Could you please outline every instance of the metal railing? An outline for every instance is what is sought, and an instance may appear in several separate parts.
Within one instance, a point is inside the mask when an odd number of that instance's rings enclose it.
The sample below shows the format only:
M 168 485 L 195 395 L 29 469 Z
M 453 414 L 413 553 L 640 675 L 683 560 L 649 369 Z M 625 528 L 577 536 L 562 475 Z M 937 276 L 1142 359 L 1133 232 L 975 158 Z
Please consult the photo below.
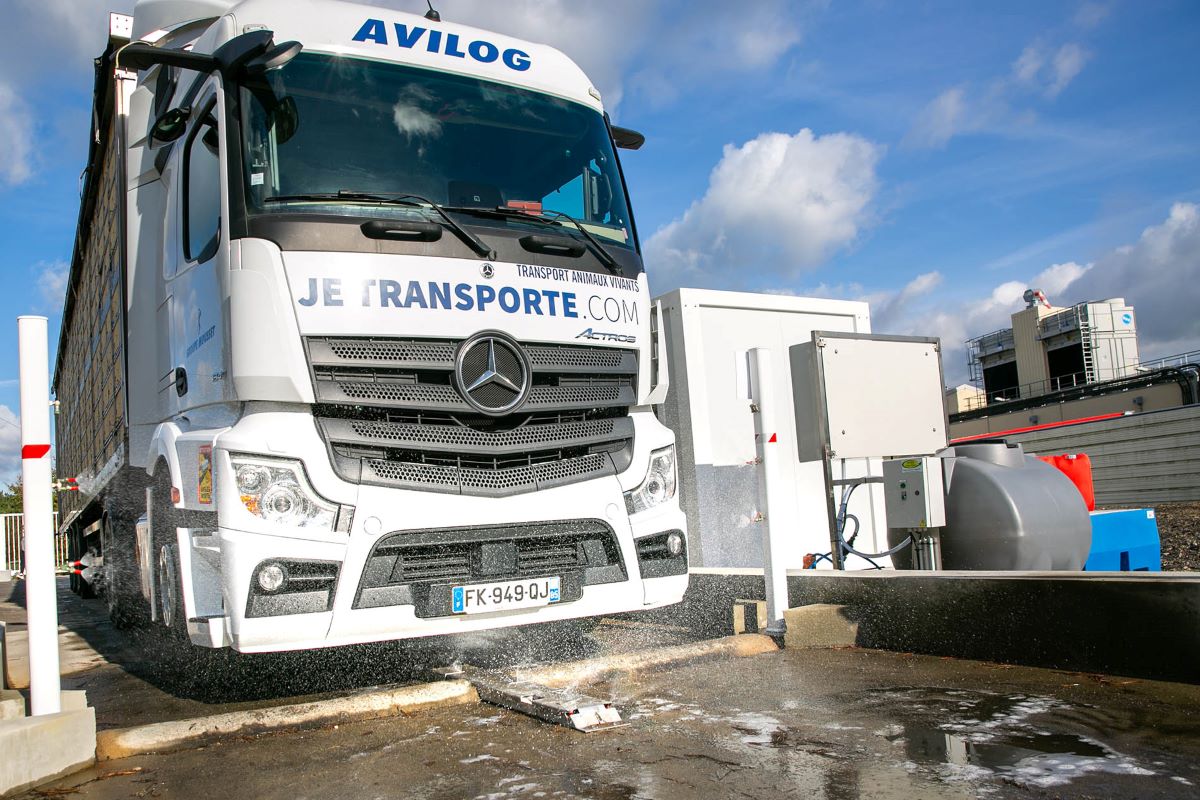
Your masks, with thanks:
M 0 564 L 0 568 L 14 572 L 24 572 L 24 528 L 23 513 L 6 513 L 0 515 L 0 523 L 2 527 L 5 544 L 6 564 Z M 54 536 L 55 554 L 55 563 L 60 573 L 68 572 L 68 537 L 64 534 L 58 534 Z M 54 524 L 57 529 L 58 513 L 54 512 Z
M 1139 371 L 1150 371 L 1170 367 L 1177 367 L 1192 364 L 1200 364 L 1200 350 L 1195 350 L 1187 352 L 1152 360 L 1140 362 L 1138 366 Z
M 992 404 L 1038 396 L 1087 384 L 1085 371 L 1072 374 L 993 391 L 967 399 L 963 404 L 959 411 L 973 410 Z

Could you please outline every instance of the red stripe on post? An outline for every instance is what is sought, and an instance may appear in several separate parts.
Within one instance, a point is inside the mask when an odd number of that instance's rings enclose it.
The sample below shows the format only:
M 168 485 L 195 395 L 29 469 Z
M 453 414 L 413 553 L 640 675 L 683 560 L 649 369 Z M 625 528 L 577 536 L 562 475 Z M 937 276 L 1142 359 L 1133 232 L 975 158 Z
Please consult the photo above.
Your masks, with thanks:
M 41 458 L 47 455 L 51 446 L 48 444 L 29 444 L 22 447 L 22 459 L 34 459 Z

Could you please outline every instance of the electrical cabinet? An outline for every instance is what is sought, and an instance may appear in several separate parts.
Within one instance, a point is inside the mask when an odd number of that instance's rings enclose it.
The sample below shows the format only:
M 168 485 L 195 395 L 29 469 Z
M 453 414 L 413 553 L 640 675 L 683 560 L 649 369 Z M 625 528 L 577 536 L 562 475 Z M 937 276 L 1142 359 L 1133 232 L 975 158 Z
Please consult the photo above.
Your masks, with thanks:
M 887 460 L 883 462 L 884 493 L 887 527 L 901 529 L 918 529 L 944 526 L 946 522 L 942 461 L 939 457 L 926 457 Z

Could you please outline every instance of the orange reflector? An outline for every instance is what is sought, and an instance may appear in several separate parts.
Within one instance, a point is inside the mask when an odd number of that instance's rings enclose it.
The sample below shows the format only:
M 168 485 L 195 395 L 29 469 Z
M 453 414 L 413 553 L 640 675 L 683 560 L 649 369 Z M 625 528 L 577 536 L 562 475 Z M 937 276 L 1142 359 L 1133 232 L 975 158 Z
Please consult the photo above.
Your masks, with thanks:
M 176 487 L 172 486 L 171 491 L 171 502 L 175 504 L 179 503 L 181 499 L 181 494 L 180 490 Z

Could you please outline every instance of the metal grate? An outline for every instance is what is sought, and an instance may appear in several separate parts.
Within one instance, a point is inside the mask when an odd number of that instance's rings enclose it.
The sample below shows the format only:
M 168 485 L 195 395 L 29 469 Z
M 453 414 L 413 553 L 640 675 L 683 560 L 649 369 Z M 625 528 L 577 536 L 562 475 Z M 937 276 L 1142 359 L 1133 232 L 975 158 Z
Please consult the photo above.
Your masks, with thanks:
M 566 367 L 603 368 L 616 369 L 622 367 L 629 359 L 631 352 L 611 349 L 534 345 L 526 348 L 534 368 L 559 369 Z
M 447 445 L 470 448 L 481 448 L 495 451 L 516 447 L 527 447 L 537 445 L 553 445 L 570 442 L 599 440 L 613 435 L 617 420 L 611 419 L 599 419 L 590 421 L 561 424 L 542 424 L 526 425 L 511 431 L 497 432 L 482 431 L 463 426 L 404 424 L 382 422 L 354 421 L 349 424 L 353 432 L 364 439 L 410 446 L 422 444 Z
M 620 473 L 631 462 L 634 428 L 627 409 L 636 402 L 637 351 L 623 348 L 544 344 L 521 344 L 534 368 L 533 384 L 523 404 L 504 417 L 485 419 L 465 401 L 453 373 L 460 342 L 448 340 L 318 337 L 306 340 L 318 403 L 318 427 L 330 450 L 334 469 L 346 479 L 401 487 L 479 495 L 507 495 Z M 500 406 L 511 397 L 475 397 L 486 405 Z M 479 391 L 507 391 L 495 385 Z
M 463 583 L 480 580 L 500 580 L 561 574 L 575 570 L 619 566 L 623 574 L 623 562 L 613 529 L 598 520 L 569 521 L 544 524 L 402 532 L 380 538 L 368 558 L 362 586 L 366 588 L 411 583 Z M 485 567 L 481 548 L 498 544 L 515 549 L 515 562 L 502 569 Z
M 614 474 L 613 462 L 604 454 L 592 454 L 581 457 L 541 464 L 492 470 L 470 467 L 454 467 L 417 463 L 370 459 L 365 462 L 375 477 L 390 484 L 470 494 L 511 494 L 548 488 L 584 479 Z
M 393 340 L 332 339 L 326 340 L 330 351 L 340 359 L 355 361 L 377 361 L 422 363 L 433 362 L 453 363 L 455 346 L 452 342 L 424 342 Z

